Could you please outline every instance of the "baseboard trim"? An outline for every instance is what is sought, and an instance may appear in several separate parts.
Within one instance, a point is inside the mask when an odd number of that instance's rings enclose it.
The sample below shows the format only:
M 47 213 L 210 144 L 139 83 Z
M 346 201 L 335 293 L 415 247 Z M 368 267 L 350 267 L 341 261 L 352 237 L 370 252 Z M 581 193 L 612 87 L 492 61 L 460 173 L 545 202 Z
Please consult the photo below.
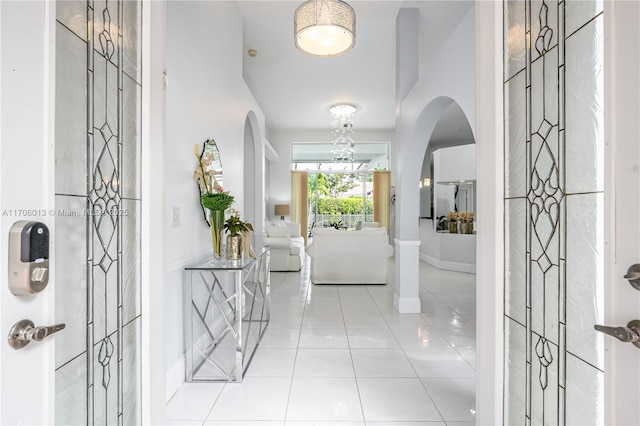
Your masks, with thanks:
M 439 269 L 451 271 L 461 272 L 475 274 L 476 272 L 476 265 L 472 264 L 457 262 L 444 261 L 433 257 L 423 253 L 420 253 L 419 257 L 421 261 L 425 262 Z
M 182 354 L 182 356 L 167 370 L 166 375 L 166 383 L 165 388 L 166 392 L 165 397 L 165 403 L 169 402 L 169 401 L 185 381 L 186 375 L 186 360 L 185 358 L 186 354 Z
M 393 303 L 395 309 L 400 313 L 421 313 L 421 304 L 419 298 L 401 298 L 396 294 L 394 294 Z

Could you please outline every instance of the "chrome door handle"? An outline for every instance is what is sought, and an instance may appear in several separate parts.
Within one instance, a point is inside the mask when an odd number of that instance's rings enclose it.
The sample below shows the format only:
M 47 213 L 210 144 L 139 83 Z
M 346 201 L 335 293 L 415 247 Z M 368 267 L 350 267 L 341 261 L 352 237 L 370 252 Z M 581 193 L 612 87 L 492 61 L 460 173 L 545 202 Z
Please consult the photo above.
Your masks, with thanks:
M 33 322 L 25 319 L 17 322 L 12 327 L 7 338 L 9 345 L 16 349 L 20 349 L 24 347 L 32 341 L 40 341 L 48 336 L 57 332 L 65 328 L 66 324 L 58 324 L 51 326 L 43 326 L 35 327 Z
M 595 330 L 614 337 L 618 339 L 623 342 L 629 342 L 640 348 L 640 320 L 633 320 L 628 323 L 626 327 L 611 327 L 599 325 L 594 325 Z
M 629 267 L 627 272 L 624 276 L 625 279 L 629 280 L 629 282 L 635 289 L 640 291 L 640 264 L 634 264 Z

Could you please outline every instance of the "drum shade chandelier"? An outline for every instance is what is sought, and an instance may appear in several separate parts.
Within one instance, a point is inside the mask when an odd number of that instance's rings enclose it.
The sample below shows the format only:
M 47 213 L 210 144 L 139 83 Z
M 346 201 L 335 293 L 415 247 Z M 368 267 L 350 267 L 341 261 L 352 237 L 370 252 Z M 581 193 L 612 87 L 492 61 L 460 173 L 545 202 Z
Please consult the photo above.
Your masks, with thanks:
M 328 57 L 340 55 L 350 50 L 355 44 L 355 12 L 350 5 L 340 0 L 309 0 L 299 6 L 295 11 L 294 20 L 295 44 L 298 49 L 309 55 L 319 57 Z

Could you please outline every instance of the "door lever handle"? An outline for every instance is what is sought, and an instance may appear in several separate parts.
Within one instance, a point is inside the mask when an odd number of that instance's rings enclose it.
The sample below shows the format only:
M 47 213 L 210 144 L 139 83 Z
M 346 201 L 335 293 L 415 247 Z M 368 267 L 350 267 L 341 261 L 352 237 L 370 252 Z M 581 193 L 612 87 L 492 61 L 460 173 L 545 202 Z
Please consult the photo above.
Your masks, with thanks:
M 628 323 L 626 327 L 611 327 L 600 325 L 594 325 L 595 330 L 614 337 L 618 339 L 623 342 L 628 342 L 633 344 L 640 349 L 640 320 L 633 320 Z
M 14 324 L 11 329 L 7 338 L 9 345 L 16 349 L 20 349 L 26 346 L 32 341 L 40 341 L 48 336 L 57 332 L 65 328 L 66 325 L 64 323 L 51 326 L 44 326 L 34 327 L 34 323 L 29 320 L 21 320 Z
M 628 280 L 629 282 L 635 289 L 640 291 L 640 264 L 634 264 L 629 267 L 627 272 L 628 273 L 624 275 L 624 278 Z

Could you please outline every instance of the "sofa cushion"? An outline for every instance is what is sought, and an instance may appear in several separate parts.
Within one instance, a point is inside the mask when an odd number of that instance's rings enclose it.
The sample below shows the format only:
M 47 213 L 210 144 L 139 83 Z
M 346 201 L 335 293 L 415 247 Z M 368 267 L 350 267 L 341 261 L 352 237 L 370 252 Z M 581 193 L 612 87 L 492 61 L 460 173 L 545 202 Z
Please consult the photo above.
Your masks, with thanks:
M 362 232 L 374 234 L 386 234 L 386 228 L 378 228 L 372 227 L 368 227 L 366 228 L 362 228 L 360 232 Z
M 291 236 L 290 229 L 286 226 L 277 226 L 272 224 L 268 224 L 265 230 L 267 236 L 272 237 L 283 237 L 287 238 Z
M 327 235 L 337 233 L 342 233 L 347 231 L 340 231 L 332 227 L 326 227 L 328 228 L 320 227 L 313 228 L 312 235 Z
M 291 237 L 299 237 L 301 236 L 301 232 L 300 228 L 301 228 L 300 224 L 296 222 L 287 222 L 286 225 L 289 231 Z

